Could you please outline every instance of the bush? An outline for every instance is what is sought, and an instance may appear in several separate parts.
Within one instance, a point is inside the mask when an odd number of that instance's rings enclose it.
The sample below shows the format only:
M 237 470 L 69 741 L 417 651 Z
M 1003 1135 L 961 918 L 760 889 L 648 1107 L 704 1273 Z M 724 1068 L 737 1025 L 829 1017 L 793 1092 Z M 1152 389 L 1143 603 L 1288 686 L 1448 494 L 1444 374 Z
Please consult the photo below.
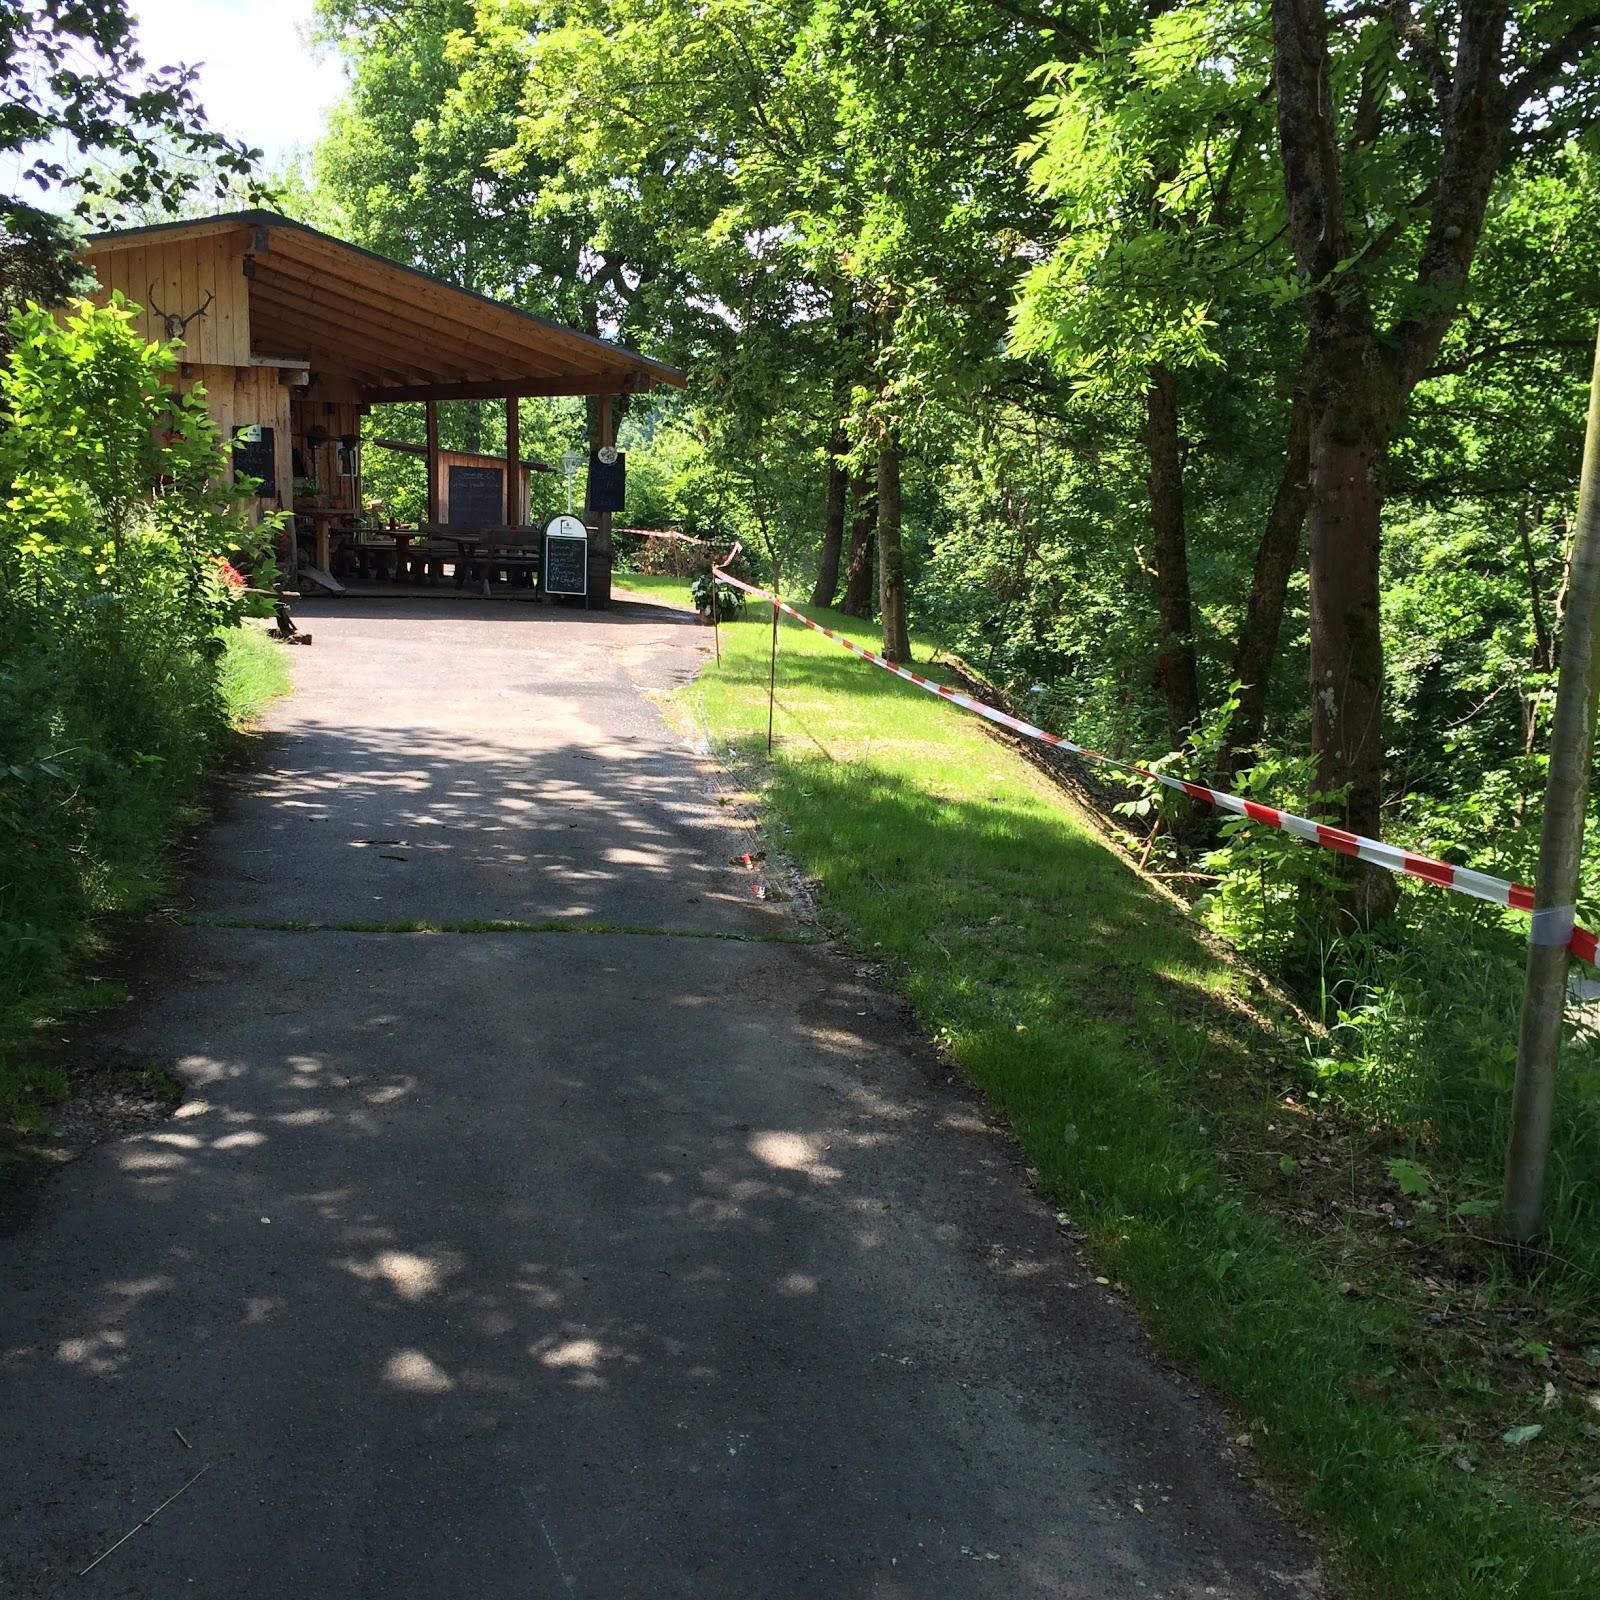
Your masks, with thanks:
M 713 586 L 715 589 L 718 621 L 734 620 L 743 613 L 747 598 L 744 592 L 730 584 L 719 582 L 714 583 L 708 569 L 699 573 L 689 584 L 690 596 L 698 611 L 709 614 L 711 608 Z
M 136 906 L 148 893 L 177 807 L 215 757 L 228 722 L 218 676 L 224 630 L 248 605 L 236 567 L 265 574 L 267 528 L 246 530 L 227 476 L 227 458 L 200 391 L 180 395 L 165 380 L 177 361 L 170 346 L 147 344 L 132 331 L 130 311 L 119 301 L 101 310 L 83 302 L 61 321 L 34 306 L 12 317 L 10 362 L 1 371 L 0 516 L 0 1017 L 12 1017 L 79 944 L 94 913 Z

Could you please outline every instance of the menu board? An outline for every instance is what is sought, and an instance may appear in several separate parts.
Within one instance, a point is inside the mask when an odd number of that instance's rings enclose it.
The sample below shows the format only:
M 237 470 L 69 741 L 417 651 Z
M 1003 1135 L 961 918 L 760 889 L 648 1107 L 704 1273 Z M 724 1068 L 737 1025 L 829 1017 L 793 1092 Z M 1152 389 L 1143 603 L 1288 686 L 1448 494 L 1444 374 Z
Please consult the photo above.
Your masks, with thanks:
M 543 580 L 544 592 L 553 595 L 587 595 L 588 531 L 576 517 L 563 515 L 553 519 L 546 529 Z
M 505 508 L 504 471 L 500 467 L 451 464 L 448 469 L 447 490 L 447 524 L 454 526 L 502 526 L 506 524 Z
M 232 440 L 233 469 L 236 478 L 247 476 L 261 481 L 254 494 L 262 498 L 275 497 L 278 493 L 275 471 L 275 429 L 269 426 L 259 425 L 246 425 L 235 428 Z

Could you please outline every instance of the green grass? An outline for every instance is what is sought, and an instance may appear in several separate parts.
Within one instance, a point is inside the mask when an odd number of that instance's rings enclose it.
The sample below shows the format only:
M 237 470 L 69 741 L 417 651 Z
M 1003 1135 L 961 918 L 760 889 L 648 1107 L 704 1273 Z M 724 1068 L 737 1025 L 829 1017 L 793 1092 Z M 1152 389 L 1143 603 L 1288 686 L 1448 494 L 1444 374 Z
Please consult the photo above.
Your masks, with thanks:
M 820 913 L 835 933 L 887 962 L 926 1027 L 1011 1121 L 1043 1186 L 1083 1229 L 1102 1270 L 1127 1291 L 1159 1345 L 1228 1400 L 1257 1460 L 1293 1490 L 1352 1584 L 1373 1596 L 1592 1596 L 1598 1546 L 1522 1490 L 1496 1439 L 1443 1441 L 1428 1425 L 1429 1396 L 1450 1407 L 1452 1386 L 1477 1381 L 1468 1357 L 1432 1363 L 1411 1299 L 1391 1281 L 1393 1232 L 1368 1244 L 1332 1226 L 1289 1220 L 1322 1202 L 1298 1177 L 1323 1159 L 1291 1125 L 1306 1118 L 1302 1031 L 1251 975 L 1138 875 L 1064 795 L 973 718 L 852 658 L 821 636 L 784 624 L 778 673 L 777 749 L 765 758 L 768 628 L 756 619 L 723 627 L 722 660 L 682 693 L 685 706 L 758 791 L 768 827 L 818 886 Z M 1581 1395 L 1566 1413 L 1567 1440 L 1586 1438 Z M 834 613 L 830 626 L 875 644 L 860 624 Z M 1452 1464 L 1466 1449 L 1474 1470 Z
M 35 891 L 22 900 L 27 915 L 0 921 L 0 1174 L 28 1163 L 19 1152 L 47 1125 L 48 1108 L 64 1099 L 84 1078 L 63 1042 L 64 1026 L 126 998 L 119 985 L 98 979 L 89 969 L 107 947 L 106 931 L 111 920 L 146 910 L 164 891 L 170 872 L 172 843 L 182 825 L 195 819 L 199 777 L 174 777 L 170 763 L 154 761 L 117 771 L 115 784 L 103 790 L 92 826 L 80 826 L 78 844 L 66 843 L 74 786 L 70 777 L 36 786 L 38 805 L 21 814 L 24 824 L 0 834 L 0 884 L 50 883 L 50 893 Z M 240 730 L 290 686 L 284 651 L 257 623 L 228 630 L 217 680 L 228 724 Z M 229 753 L 212 728 L 195 730 L 195 742 L 216 759 Z
M 220 684 L 229 721 L 237 729 L 256 719 L 271 701 L 288 692 L 291 683 L 284 645 L 267 636 L 265 624 L 248 621 L 226 635 L 227 649 L 220 666 Z
M 613 577 L 614 589 L 628 590 L 664 604 L 675 604 L 687 609 L 693 609 L 689 593 L 690 578 L 664 575 L 652 575 L 618 570 Z

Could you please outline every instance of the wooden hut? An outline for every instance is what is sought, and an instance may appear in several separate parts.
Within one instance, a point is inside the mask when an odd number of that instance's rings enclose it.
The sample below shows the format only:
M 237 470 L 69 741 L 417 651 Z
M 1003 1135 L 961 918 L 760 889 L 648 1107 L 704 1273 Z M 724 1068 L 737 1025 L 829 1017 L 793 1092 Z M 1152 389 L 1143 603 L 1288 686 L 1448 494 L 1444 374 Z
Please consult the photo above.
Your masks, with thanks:
M 272 212 L 253 210 L 95 235 L 83 253 L 106 299 L 114 289 L 141 308 L 137 327 L 147 337 L 183 341 L 179 386 L 202 384 L 221 433 L 233 439 L 239 468 L 261 479 L 264 509 L 292 506 L 295 479 L 315 479 L 352 513 L 360 509 L 359 420 L 374 403 L 423 401 L 427 419 L 428 526 L 441 524 L 449 467 L 439 448 L 437 404 L 454 399 L 502 399 L 506 405 L 507 459 L 519 461 L 518 397 L 574 395 L 596 398 L 595 446 L 614 443 L 615 397 L 686 382 L 683 373 L 603 340 L 579 333 L 376 255 Z M 588 596 L 591 606 L 608 602 L 611 582 L 611 512 L 585 510 L 589 534 Z M 522 527 L 527 507 L 525 474 L 504 472 L 500 531 Z

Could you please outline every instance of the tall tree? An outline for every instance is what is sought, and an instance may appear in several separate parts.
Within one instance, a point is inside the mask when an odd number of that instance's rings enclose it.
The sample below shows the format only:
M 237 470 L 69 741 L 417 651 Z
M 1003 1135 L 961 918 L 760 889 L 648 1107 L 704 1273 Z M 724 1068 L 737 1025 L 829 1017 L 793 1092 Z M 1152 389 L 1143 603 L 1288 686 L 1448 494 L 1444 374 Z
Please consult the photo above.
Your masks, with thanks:
M 1154 678 L 1166 705 L 1172 749 L 1181 747 L 1200 718 L 1200 695 L 1194 638 L 1185 517 L 1178 400 L 1178 375 L 1159 361 L 1150 367 L 1145 395 L 1145 439 L 1154 560 L 1153 574 L 1160 625 L 1160 642 Z
M 898 438 L 891 430 L 880 443 L 877 454 L 877 524 L 881 620 L 884 658 L 896 664 L 910 661 L 910 653 L 904 553 L 902 538 L 901 447 Z
M 832 606 L 838 590 L 845 529 L 849 480 L 844 460 L 848 444 L 843 430 L 839 429 L 830 437 L 828 450 L 827 489 L 822 540 L 818 556 L 817 575 L 811 598 L 812 605 Z
M 1191 584 L 1190 440 L 1211 432 L 1207 415 L 1232 385 L 1251 384 L 1274 397 L 1293 358 L 1298 331 L 1272 297 L 1273 269 L 1285 266 L 1267 119 L 1262 112 L 1270 62 L 1258 33 L 1240 28 L 1233 8 L 1199 1 L 1190 5 L 1124 8 L 1097 47 L 1050 69 L 1039 134 L 1024 147 L 1035 186 L 1056 205 L 1057 235 L 1023 282 L 1013 336 L 1019 349 L 1044 354 L 1072 382 L 1086 407 L 1117 401 L 1139 414 L 1137 437 L 1148 516 L 1141 552 L 1155 614 L 1151 678 L 1165 709 L 1167 739 L 1175 749 L 1189 737 L 1202 715 L 1201 651 Z M 1264 407 L 1267 429 L 1215 430 L 1236 478 L 1263 509 L 1251 588 L 1239 620 L 1231 665 L 1242 686 L 1226 745 L 1225 767 L 1259 738 L 1287 590 L 1299 542 L 1303 455 L 1292 448 L 1297 416 L 1290 407 L 1288 460 L 1280 456 L 1282 404 Z
M 1307 367 L 1312 740 L 1321 790 L 1339 796 L 1346 826 L 1375 836 L 1381 828 L 1385 742 L 1379 546 L 1389 449 L 1410 397 L 1436 356 L 1462 301 L 1494 181 L 1507 156 L 1508 138 L 1528 108 L 1527 137 L 1546 138 L 1593 89 L 1577 63 L 1600 33 L 1600 18 L 1589 8 L 1526 6 L 1517 13 L 1512 60 L 1506 60 L 1511 8 L 1504 0 L 1461 0 L 1460 7 L 1416 10 L 1407 4 L 1335 15 L 1325 0 L 1272 0 L 1273 76 L 1288 223 L 1309 327 Z M 1392 909 L 1398 890 L 1391 875 L 1353 863 L 1350 909 L 1363 923 Z

